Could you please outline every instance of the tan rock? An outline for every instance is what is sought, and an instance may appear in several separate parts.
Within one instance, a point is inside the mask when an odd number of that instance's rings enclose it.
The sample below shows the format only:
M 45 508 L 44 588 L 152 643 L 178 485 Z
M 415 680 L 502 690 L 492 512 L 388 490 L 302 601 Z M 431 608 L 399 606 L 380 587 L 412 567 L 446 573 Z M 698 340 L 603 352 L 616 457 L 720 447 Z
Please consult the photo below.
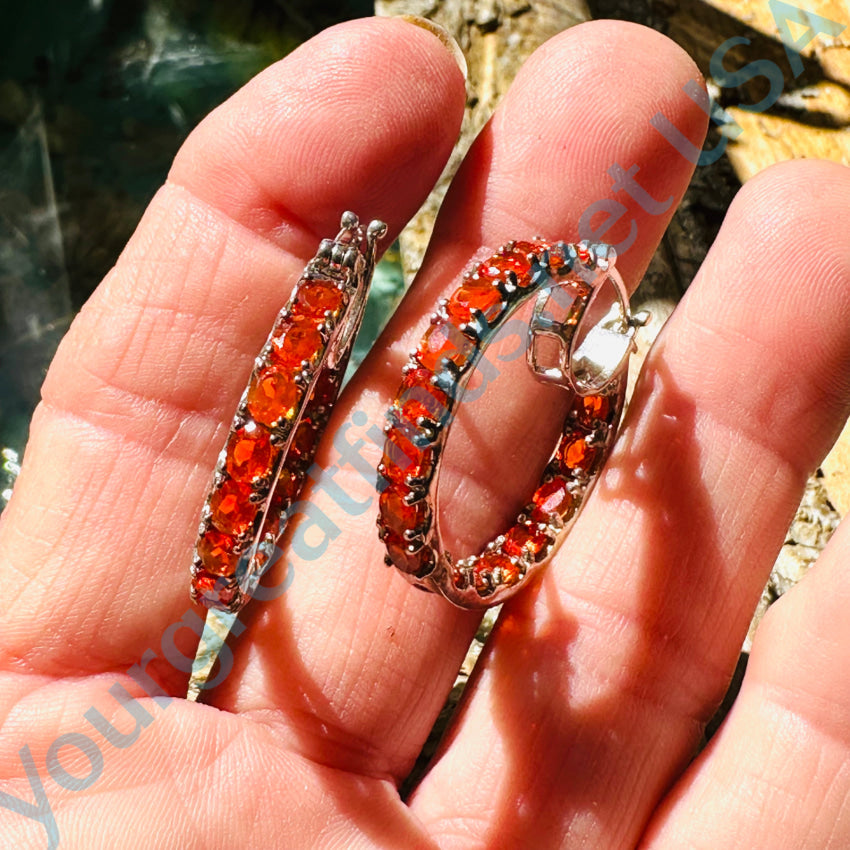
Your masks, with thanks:
M 837 130 L 811 126 L 780 116 L 747 112 L 737 108 L 728 108 L 729 112 L 742 129 L 739 137 L 728 145 L 727 153 L 740 179 L 744 182 L 768 166 L 784 160 L 803 158 L 817 158 L 828 159 L 850 165 L 850 128 Z
M 850 421 L 848 421 L 832 450 L 822 464 L 824 484 L 830 500 L 841 516 L 847 516 L 850 512 Z

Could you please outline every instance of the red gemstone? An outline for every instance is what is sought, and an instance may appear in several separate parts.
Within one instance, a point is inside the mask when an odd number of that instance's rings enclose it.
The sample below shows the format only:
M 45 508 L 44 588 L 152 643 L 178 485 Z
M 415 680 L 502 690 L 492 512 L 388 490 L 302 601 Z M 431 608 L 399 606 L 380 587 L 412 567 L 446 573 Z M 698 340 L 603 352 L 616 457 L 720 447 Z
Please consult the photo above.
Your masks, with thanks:
M 251 487 L 244 483 L 232 480 L 228 480 L 217 490 L 213 494 L 210 500 L 210 506 L 213 525 L 219 530 L 236 537 L 250 528 L 258 511 L 258 505 L 249 500 L 253 492 Z
M 501 584 L 509 586 L 517 583 L 522 575 L 520 567 L 512 562 L 511 558 L 497 550 L 486 553 L 479 558 L 473 569 L 473 578 L 477 578 L 476 573 L 487 571 L 491 573 L 494 584 Z M 496 580 L 496 570 L 500 571 L 499 580 Z M 478 581 L 476 581 L 476 590 L 478 587 Z
M 446 309 L 447 314 L 455 324 L 467 323 L 471 321 L 473 309 L 478 309 L 484 316 L 488 323 L 492 323 L 501 314 L 504 304 L 502 297 L 497 287 L 490 280 L 472 278 L 466 281 L 456 290 L 449 300 Z
M 197 543 L 197 551 L 207 572 L 217 576 L 230 576 L 234 574 L 240 556 L 233 551 L 236 542 L 234 538 L 213 529 L 209 529 L 202 534 Z
M 495 589 L 490 569 L 486 562 L 484 557 L 480 557 L 472 566 L 472 584 L 476 591 L 481 595 L 487 595 Z
M 598 454 L 598 448 L 588 444 L 582 431 L 565 434 L 558 448 L 558 457 L 562 471 L 579 470 L 588 473 L 593 466 Z
M 337 397 L 339 385 L 337 379 L 337 375 L 333 372 L 329 370 L 323 370 L 320 374 L 315 383 L 308 402 L 308 408 L 317 405 L 328 405 L 333 403 Z
M 290 456 L 301 466 L 308 465 L 312 459 L 317 445 L 317 432 L 312 421 L 308 419 L 302 419 L 294 433 L 290 447 Z
M 298 288 L 292 310 L 294 316 L 305 316 L 317 321 L 323 320 L 327 313 L 335 314 L 339 312 L 343 306 L 345 297 L 343 292 L 332 281 L 316 280 L 309 280 L 302 283 Z
M 226 468 L 229 475 L 236 480 L 245 481 L 251 481 L 256 478 L 270 476 L 274 453 L 276 453 L 271 444 L 268 432 L 250 423 L 247 427 L 238 430 L 234 433 L 228 443 L 226 451 Z
M 602 421 L 607 422 L 611 411 L 611 401 L 608 396 L 596 395 L 577 398 L 576 406 L 579 422 L 586 427 L 592 427 L 595 421 Z
M 281 336 L 274 339 L 272 345 L 271 360 L 276 365 L 291 367 L 300 367 L 304 361 L 310 362 L 324 349 L 324 342 L 321 334 L 312 322 L 296 318 L 290 318 L 284 327 Z
M 402 537 L 405 531 L 415 529 L 423 525 L 427 517 L 427 507 L 424 500 L 409 505 L 405 500 L 410 491 L 402 485 L 395 485 L 391 484 L 383 490 L 379 498 L 379 508 L 383 525 L 397 536 Z
M 539 559 L 540 555 L 546 551 L 549 541 L 545 534 L 523 525 L 516 525 L 507 532 L 502 548 L 505 553 L 512 556 L 519 557 L 527 552 L 535 561 Z
M 459 329 L 449 322 L 443 322 L 430 327 L 424 336 L 417 352 L 417 358 L 422 365 L 433 372 L 439 369 L 444 359 L 449 360 L 460 368 L 464 367 L 475 351 L 475 345 L 473 341 L 465 336 Z
M 548 521 L 550 515 L 557 514 L 565 519 L 574 509 L 575 498 L 567 488 L 567 481 L 560 476 L 556 476 L 550 481 L 543 484 L 538 488 L 533 497 L 534 508 L 530 517 L 535 521 L 544 522 Z
M 275 493 L 273 499 L 273 507 L 278 511 L 282 510 L 285 506 L 298 498 L 304 481 L 304 475 L 285 468 L 281 472 L 275 487 Z
M 408 574 L 419 575 L 429 570 L 433 563 L 433 554 L 429 547 L 424 547 L 416 552 L 411 552 L 408 544 L 403 539 L 390 535 L 385 540 L 388 554 L 395 567 Z
M 519 287 L 529 286 L 531 282 L 529 273 L 531 269 L 531 263 L 524 252 L 513 250 L 515 251 L 501 251 L 482 263 L 476 270 L 481 278 L 506 280 L 509 272 L 513 272 L 516 275 Z
M 421 416 L 439 423 L 443 421 L 449 410 L 449 396 L 430 382 L 432 373 L 426 369 L 420 368 L 411 371 L 404 376 L 398 395 L 397 404 L 404 418 L 414 425 Z
M 289 419 L 294 415 L 301 396 L 301 390 L 295 382 L 292 373 L 271 368 L 261 371 L 249 389 L 247 403 L 248 411 L 257 422 L 270 426 L 283 419 Z
M 227 609 L 237 594 L 237 588 L 229 586 L 226 578 L 212 574 L 204 570 L 199 570 L 192 580 L 192 586 L 200 601 L 209 607 L 221 609 Z
M 386 470 L 384 474 L 390 481 L 399 484 L 404 484 L 408 475 L 418 478 L 426 477 L 430 472 L 432 466 L 433 454 L 431 448 L 420 448 L 414 445 L 410 438 L 410 433 L 399 427 L 393 427 L 387 432 L 382 463 Z

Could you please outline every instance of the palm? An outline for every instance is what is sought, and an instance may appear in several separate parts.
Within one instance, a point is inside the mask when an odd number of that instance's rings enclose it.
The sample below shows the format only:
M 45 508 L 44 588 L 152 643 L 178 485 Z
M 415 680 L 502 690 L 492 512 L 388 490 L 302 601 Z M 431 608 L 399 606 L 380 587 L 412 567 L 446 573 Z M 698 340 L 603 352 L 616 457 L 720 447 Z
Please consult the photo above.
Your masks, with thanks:
M 435 182 L 456 134 L 464 97 L 461 76 L 433 36 L 398 21 L 364 21 L 327 32 L 260 77 L 207 120 L 191 138 L 118 265 L 75 323 L 47 378 L 24 469 L 2 526 L 6 607 L 2 640 L 2 829 L 13 847 L 44 847 L 52 829 L 63 847 L 753 847 L 845 846 L 850 827 L 843 816 L 850 731 L 841 711 L 848 642 L 840 613 L 818 623 L 813 607 L 840 612 L 847 591 L 835 575 L 842 532 L 812 579 L 766 627 L 796 630 L 805 663 L 787 651 L 758 645 L 741 699 L 712 747 L 683 775 L 704 722 L 723 693 L 752 609 L 807 472 L 825 451 L 846 413 L 849 348 L 843 328 L 850 251 L 840 222 L 849 179 L 841 168 L 812 163 L 770 173 L 742 193 L 704 268 L 652 354 L 618 447 L 576 528 L 540 583 L 507 606 L 450 740 L 409 802 L 397 794 L 441 706 L 476 624 L 476 618 L 412 589 L 383 567 L 368 478 L 381 452 L 367 434 L 381 418 L 412 340 L 476 248 L 519 236 L 573 237 L 582 211 L 608 193 L 611 163 L 638 164 L 640 183 L 657 199 L 680 198 L 692 168 L 648 123 L 657 109 L 698 145 L 706 116 L 681 90 L 696 71 L 680 51 L 655 33 L 615 23 L 578 28 L 549 43 L 528 63 L 499 114 L 475 145 L 447 201 L 427 263 L 386 334 L 338 405 L 318 459 L 347 498 L 327 485 L 313 491 L 314 514 L 297 523 L 289 556 L 291 586 L 248 608 L 247 628 L 206 707 L 182 701 L 194 641 L 187 592 L 187 559 L 207 478 L 255 353 L 302 265 L 345 208 L 386 219 L 396 232 Z M 542 434 L 556 418 L 557 399 L 511 365 L 482 404 L 462 416 L 447 478 L 457 489 L 451 534 L 472 545 L 514 508 L 541 462 L 527 410 Z M 619 266 L 635 285 L 675 205 L 654 216 L 620 195 L 631 211 L 605 237 L 622 241 L 633 217 L 639 236 Z M 810 238 L 819 250 L 790 277 L 786 247 Z M 118 729 L 111 742 L 98 730 L 93 707 Z M 800 810 L 783 819 L 787 795 L 797 793 Z M 818 196 L 818 208 L 798 199 L 803 185 Z M 138 699 L 121 708 L 116 683 Z M 175 698 L 156 704 L 153 683 Z

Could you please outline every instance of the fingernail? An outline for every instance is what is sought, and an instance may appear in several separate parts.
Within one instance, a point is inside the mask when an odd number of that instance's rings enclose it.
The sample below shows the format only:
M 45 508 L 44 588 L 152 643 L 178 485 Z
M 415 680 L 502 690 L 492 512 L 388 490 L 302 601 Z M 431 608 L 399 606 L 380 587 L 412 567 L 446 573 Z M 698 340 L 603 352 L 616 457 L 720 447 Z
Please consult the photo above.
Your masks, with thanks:
M 420 16 L 405 14 L 398 17 L 435 35 L 443 44 L 452 56 L 462 73 L 465 81 L 467 79 L 468 73 L 467 64 L 463 53 L 458 43 L 444 27 L 433 21 Z

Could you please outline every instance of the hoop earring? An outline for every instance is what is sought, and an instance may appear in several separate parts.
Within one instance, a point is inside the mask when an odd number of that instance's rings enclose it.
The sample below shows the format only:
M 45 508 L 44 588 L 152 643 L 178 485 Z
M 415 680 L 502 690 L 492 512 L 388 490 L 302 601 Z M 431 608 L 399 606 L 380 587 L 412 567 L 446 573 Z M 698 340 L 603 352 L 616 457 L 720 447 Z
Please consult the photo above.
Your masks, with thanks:
M 625 285 L 615 267 L 616 252 L 605 244 L 535 242 L 511 242 L 467 273 L 451 297 L 442 301 L 419 345 L 403 371 L 403 380 L 388 415 L 383 457 L 379 466 L 379 535 L 387 546 L 386 564 L 396 566 L 413 585 L 440 594 L 461 608 L 480 608 L 498 604 L 517 592 L 552 556 L 578 514 L 600 472 L 613 443 L 623 407 L 628 359 L 634 348 L 634 333 L 650 317 L 645 312 L 632 317 Z M 437 484 L 444 447 L 467 383 L 485 349 L 509 316 L 536 294 L 536 300 L 528 332 L 527 361 L 538 380 L 563 386 L 575 392 L 559 440 L 544 471 L 542 480 L 513 526 L 472 556 L 457 558 L 445 550 L 440 536 Z M 614 296 L 607 311 L 599 296 L 610 283 Z M 548 338 L 558 353 L 547 362 L 541 343 Z M 555 319 L 549 308 L 558 308 L 564 317 Z
M 298 500 L 340 384 L 363 313 L 376 258 L 377 242 L 387 231 L 385 223 L 375 220 L 364 230 L 355 214 L 346 211 L 341 218 L 341 230 L 335 239 L 323 239 L 315 257 L 308 263 L 257 358 L 218 461 L 203 508 L 191 572 L 191 597 L 208 608 L 236 613 L 247 603 L 272 559 L 276 541 L 284 529 L 288 508 Z

